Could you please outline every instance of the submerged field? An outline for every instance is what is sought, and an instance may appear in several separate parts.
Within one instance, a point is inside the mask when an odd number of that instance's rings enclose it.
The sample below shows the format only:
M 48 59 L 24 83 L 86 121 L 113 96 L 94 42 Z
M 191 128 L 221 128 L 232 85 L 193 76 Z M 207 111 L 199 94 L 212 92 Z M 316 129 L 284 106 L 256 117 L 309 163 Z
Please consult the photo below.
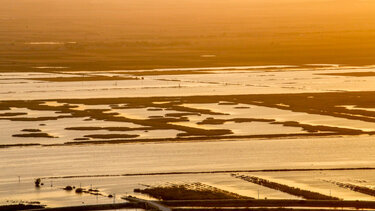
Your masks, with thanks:
M 153 70 L 143 71 L 143 76 L 135 80 L 127 80 L 133 73 L 129 72 L 122 76 L 123 72 L 100 73 L 83 73 L 85 77 L 72 73 L 61 71 L 50 73 L 4 73 L 1 82 L 4 87 L 0 104 L 0 121 L 6 124 L 2 127 L 0 147 L 31 145 L 51 146 L 79 144 L 128 143 L 162 141 L 180 141 L 263 138 L 322 137 L 350 135 L 373 135 L 375 132 L 373 100 L 373 78 L 369 76 L 362 79 L 362 87 L 358 87 L 355 76 L 332 76 L 332 74 L 351 71 L 372 71 L 373 67 L 327 67 L 322 65 L 311 68 L 282 66 L 278 67 L 244 67 L 239 70 L 232 67 L 203 70 L 196 68 L 196 72 L 206 71 L 194 80 L 188 78 L 196 75 L 178 69 L 174 72 L 182 71 L 180 75 L 170 74 L 170 70 Z M 172 90 L 168 96 L 163 97 L 158 95 L 166 88 Z M 102 90 L 114 96 L 94 97 Z M 331 84 L 341 84 L 342 89 L 330 90 Z M 46 99 L 35 99 L 37 95 L 32 94 L 43 92 Z M 214 90 L 210 93 L 203 91 L 197 95 L 196 91 L 208 88 Z M 69 98 L 69 93 L 75 93 L 74 98 Z M 306 85 L 309 80 L 309 87 L 301 87 Z M 135 93 L 141 93 L 135 98 Z M 309 79 L 316 76 L 315 80 Z M 94 87 L 88 89 L 82 87 Z
M 131 195 L 147 199 L 161 198 L 156 193 L 171 184 L 186 191 L 181 197 L 200 197 L 201 191 L 214 197 L 230 197 L 224 194 L 259 199 L 285 199 L 374 200 L 372 179 L 375 163 L 372 140 L 375 133 L 374 79 L 370 73 L 375 71 L 373 66 L 353 67 L 334 65 L 281 65 L 277 66 L 260 66 L 172 69 L 154 69 L 141 71 L 127 70 L 100 72 L 71 72 L 64 68 L 38 72 L 1 73 L 0 130 L 1 166 L 0 183 L 0 198 L 2 204 L 12 204 L 20 201 L 39 202 L 50 207 L 69 205 L 112 203 L 116 194 L 119 203 L 122 196 Z M 62 190 L 68 186 L 84 188 L 82 193 Z M 44 185 L 36 189 L 33 183 L 36 178 L 41 178 Z M 190 190 L 191 184 L 201 184 L 197 190 Z M 167 96 L 162 96 L 165 90 L 169 90 Z M 151 188 L 147 193 L 140 190 Z M 173 194 L 174 189 L 165 189 Z

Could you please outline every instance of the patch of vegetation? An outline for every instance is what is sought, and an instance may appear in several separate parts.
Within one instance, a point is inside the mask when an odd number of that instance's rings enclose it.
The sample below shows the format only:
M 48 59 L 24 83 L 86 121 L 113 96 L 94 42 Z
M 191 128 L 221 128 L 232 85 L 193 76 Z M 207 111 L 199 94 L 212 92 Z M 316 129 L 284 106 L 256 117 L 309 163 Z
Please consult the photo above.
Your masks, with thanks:
M 196 113 L 187 112 L 183 112 L 181 113 L 168 113 L 164 115 L 167 117 L 181 117 L 195 115 L 195 116 L 199 116 L 202 114 Z
M 163 116 L 157 115 L 155 116 L 150 116 L 147 118 L 152 119 L 162 119 L 165 117 Z
M 189 122 L 188 115 L 228 115 L 208 109 L 202 109 L 190 108 L 188 104 L 215 104 L 225 102 L 271 107 L 296 112 L 303 112 L 311 114 L 318 114 L 342 118 L 353 119 L 371 122 L 375 121 L 375 112 L 367 110 L 348 109 L 339 105 L 351 105 L 363 108 L 372 108 L 375 102 L 373 96 L 375 92 L 338 92 L 336 93 L 320 93 L 286 94 L 244 95 L 200 96 L 174 97 L 108 98 L 76 99 L 28 100 L 0 101 L 0 108 L 8 109 L 13 107 L 41 111 L 51 111 L 58 112 L 65 115 L 53 117 L 37 117 L 33 118 L 13 117 L 7 117 L 1 118 L 13 121 L 37 121 L 56 120 L 62 118 L 84 118 L 92 120 L 99 120 L 115 122 L 128 122 L 141 126 L 137 128 L 119 127 L 68 127 L 67 130 L 106 130 L 110 131 L 159 130 L 169 130 L 182 131 L 173 139 L 138 139 L 133 141 L 176 141 L 217 139 L 228 138 L 232 139 L 237 138 L 265 138 L 311 136 L 354 135 L 368 134 L 371 135 L 375 134 L 375 131 L 365 131 L 347 128 L 333 127 L 321 125 L 308 125 L 293 121 L 282 122 L 278 122 L 268 119 L 237 118 L 231 119 L 225 119 L 207 118 L 198 124 L 223 124 L 227 121 L 232 121 L 238 123 L 242 122 L 261 121 L 293 127 L 299 127 L 309 133 L 277 134 L 253 135 L 232 135 L 232 130 L 212 130 L 189 125 L 177 124 L 180 122 Z M 106 109 L 96 109 L 74 110 L 74 104 L 91 105 L 109 105 L 113 108 L 149 108 L 159 110 L 174 111 L 174 113 L 166 114 L 162 117 L 156 117 L 144 119 L 137 119 L 119 115 Z M 58 106 L 49 106 L 46 101 L 56 101 Z M 92 144 L 86 138 L 85 142 L 79 142 L 79 144 Z M 15 135 L 27 136 L 31 137 L 40 132 L 35 132 L 34 135 L 17 134 Z M 122 140 L 107 140 L 119 144 Z M 125 138 L 122 142 L 128 142 Z
M 224 119 L 216 119 L 212 117 L 209 117 L 202 121 L 197 123 L 198 124 L 208 124 L 217 125 L 223 124 L 226 122 L 245 123 L 243 122 L 274 122 L 274 120 L 265 119 L 251 118 L 242 118 Z
M 29 203 L 25 204 L 21 203 L 17 204 L 5 205 L 0 205 L 0 211 L 9 211 L 24 210 L 41 209 L 46 207 L 45 205 L 41 205 L 34 202 L 33 203 Z
M 334 184 L 342 188 L 350 189 L 350 190 L 361 193 L 372 196 L 375 196 L 375 189 L 362 186 L 352 184 L 348 183 L 344 183 L 335 181 L 327 181 Z
M 71 186 L 65 186 L 67 187 L 63 188 L 64 190 L 68 191 L 72 191 L 74 188 Z
M 81 194 L 79 193 L 83 193 L 83 188 L 77 188 L 75 191 L 75 192 Z
M 139 192 L 161 200 L 198 200 L 221 199 L 250 199 L 252 198 L 239 195 L 238 194 L 219 189 L 211 186 L 200 183 L 193 183 L 191 184 L 185 184 L 179 185 L 175 184 L 167 186 L 161 186 L 151 187 L 144 189 L 134 189 L 134 192 Z
M 304 124 L 294 121 L 288 121 L 284 122 L 273 122 L 270 124 L 280 124 L 284 126 L 295 127 L 300 127 L 304 130 L 308 132 L 314 132 L 325 131 L 334 133 L 339 134 L 351 135 L 370 134 L 374 134 L 374 132 L 365 132 L 361 130 L 356 129 L 344 128 L 330 126 L 318 125 L 312 125 Z
M 251 107 L 245 106 L 237 106 L 233 108 L 237 109 L 249 109 Z
M 23 112 L 7 112 L 3 113 L 0 113 L 0 117 L 9 117 L 16 116 L 27 115 L 27 113 Z
M 185 70 L 173 70 L 169 71 L 134 71 L 122 72 L 119 74 L 127 74 L 135 76 L 146 76 L 163 75 L 179 75 L 196 74 L 210 74 L 210 72 L 201 71 Z
M 196 136 L 200 135 L 201 136 L 220 136 L 232 134 L 234 133 L 231 130 L 227 129 L 216 129 L 204 130 L 201 132 L 193 129 L 186 133 L 181 133 L 177 134 L 178 137 L 189 136 Z M 197 133 L 195 133 L 195 131 L 199 132 Z
M 82 76 L 79 76 L 75 77 L 64 77 L 46 78 L 27 78 L 30 80 L 36 80 L 50 82 L 73 82 L 92 81 L 101 81 L 120 80 L 139 80 L 139 78 L 129 77 L 110 76 L 88 76 L 86 77 Z
M 238 103 L 234 102 L 219 102 L 218 105 L 238 105 Z
M 272 124 L 277 124 L 282 125 L 288 127 L 297 127 L 302 128 L 302 130 L 312 133 L 316 133 L 321 131 L 330 132 L 338 134 L 354 135 L 367 134 L 374 134 L 375 132 L 365 132 L 361 130 L 346 128 L 335 127 L 331 126 L 317 125 L 312 125 L 304 124 L 294 121 L 277 122 L 276 120 L 272 119 L 265 119 L 249 118 L 245 118 L 223 119 L 216 119 L 212 117 L 209 117 L 204 120 L 200 122 L 196 123 L 199 124 L 205 125 L 203 124 L 219 125 L 223 124 L 226 122 L 244 123 L 245 122 L 268 122 Z
M 0 145 L 0 149 L 3 148 L 19 147 L 23 147 L 36 146 L 41 146 L 41 144 L 37 143 L 31 143 L 29 144 L 8 144 Z
M 135 138 L 139 136 L 140 135 L 126 134 L 93 134 L 91 135 L 85 135 L 84 137 L 92 138 L 97 139 L 110 139 L 127 138 Z
M 147 111 L 161 111 L 164 109 L 160 108 L 148 108 Z
M 75 138 L 72 140 L 79 141 L 86 141 L 91 139 L 89 138 Z
M 56 138 L 56 137 L 51 135 L 47 133 L 33 132 L 34 133 L 18 134 L 14 134 L 11 136 L 16 137 L 31 138 Z
M 98 195 L 105 196 L 97 189 L 89 188 L 91 189 L 86 189 L 82 187 L 76 188 L 75 186 L 71 186 L 69 185 L 63 188 L 63 190 L 67 191 L 71 191 L 75 190 L 75 193 L 80 194 L 87 193 L 85 194 Z
M 24 129 L 20 131 L 24 132 L 41 132 L 41 130 L 39 129 Z
M 318 75 L 322 75 L 337 76 L 343 76 L 360 77 L 371 77 L 375 76 L 375 72 L 344 72 L 340 73 L 322 73 Z
M 9 118 L 11 117 L 5 118 L 1 118 L 4 119 L 12 121 L 42 121 L 57 120 L 63 118 L 70 118 L 73 116 L 67 115 L 58 115 L 60 116 L 52 117 L 21 117 Z
M 236 174 L 232 174 L 232 176 L 252 183 L 266 187 L 277 190 L 296 196 L 301 197 L 305 199 L 316 200 L 340 200 L 339 198 L 331 196 L 328 196 L 320 193 L 302 189 L 274 182 L 268 180 L 253 176 L 240 175 Z
M 39 186 L 44 185 L 41 180 L 42 179 L 39 178 L 35 179 L 34 183 L 35 185 L 35 187 L 41 187 Z
M 139 127 L 135 128 L 123 127 L 98 127 L 88 126 L 86 127 L 69 127 L 64 129 L 67 130 L 74 130 L 91 131 L 99 130 L 116 131 L 127 131 L 144 130 L 151 130 L 154 128 L 148 127 Z

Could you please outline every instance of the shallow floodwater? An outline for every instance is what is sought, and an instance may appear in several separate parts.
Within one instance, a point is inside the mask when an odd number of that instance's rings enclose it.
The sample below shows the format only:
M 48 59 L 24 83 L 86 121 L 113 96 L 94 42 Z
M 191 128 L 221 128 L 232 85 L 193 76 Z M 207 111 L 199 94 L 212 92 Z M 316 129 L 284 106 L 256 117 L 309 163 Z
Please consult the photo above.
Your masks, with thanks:
M 347 91 L 371 91 L 375 90 L 375 77 L 356 77 L 321 75 L 327 73 L 364 72 L 375 71 L 374 66 L 358 67 L 349 67 L 325 66 L 319 67 L 311 66 L 311 68 L 301 67 L 297 67 L 294 69 L 284 69 L 288 66 L 254 67 L 217 67 L 209 68 L 207 74 L 162 75 L 148 76 L 142 76 L 144 80 L 94 81 L 64 82 L 50 82 L 31 80 L 39 77 L 47 78 L 81 76 L 84 74 L 85 76 L 96 75 L 96 73 L 88 72 L 63 72 L 66 74 L 46 73 L 42 76 L 33 75 L 29 73 L 2 73 L 0 83 L 1 87 L 0 98 L 4 100 L 13 99 L 41 99 L 45 99 L 68 98 L 94 98 L 99 96 L 112 97 L 135 97 L 168 96 L 211 95 L 252 94 L 289 93 L 318 92 Z M 109 71 L 114 76 L 130 76 L 132 75 L 120 74 L 125 70 Z M 206 70 L 208 68 L 193 68 L 194 71 Z M 173 71 L 185 70 L 191 70 L 188 68 L 173 69 Z M 160 73 L 171 69 L 159 69 Z
M 321 167 L 356 167 L 371 166 L 375 164 L 373 137 L 369 136 L 356 137 L 317 138 L 274 140 L 228 141 L 169 143 L 127 144 L 113 145 L 109 144 L 101 145 L 95 145 L 52 147 L 39 147 L 9 148 L 1 149 L 0 168 L 6 170 L 1 172 L 1 179 L 12 179 L 12 175 L 25 177 L 40 176 L 49 176 L 98 174 L 140 173 L 155 172 L 224 170 L 251 169 L 296 168 Z
M 95 144 L 74 146 L 43 146 L 0 148 L 0 204 L 7 200 L 39 201 L 50 206 L 57 206 L 108 203 L 113 203 L 113 199 L 105 197 L 110 194 L 117 194 L 116 200 L 121 201 L 120 197 L 130 194 L 140 197 L 148 197 L 133 193 L 133 188 L 142 188 L 148 185 L 163 185 L 171 183 L 189 183 L 198 182 L 254 198 L 285 199 L 294 199 L 298 197 L 238 179 L 227 173 L 200 173 L 198 172 L 276 169 L 340 168 L 375 167 L 375 147 L 373 135 L 345 136 L 267 139 L 178 142 L 121 144 Z M 301 67 L 283 66 L 190 68 L 159 69 L 150 71 L 207 71 L 206 74 L 164 75 L 146 75 L 138 80 L 61 82 L 51 82 L 35 80 L 39 78 L 76 77 L 92 75 L 134 77 L 123 70 L 95 73 L 85 72 L 35 73 L 0 73 L 0 99 L 5 100 L 35 100 L 56 99 L 40 103 L 52 107 L 64 106 L 58 99 L 74 98 L 172 96 L 253 94 L 323 92 L 342 91 L 375 91 L 375 77 L 357 77 L 321 75 L 327 73 L 342 73 L 356 71 L 375 71 L 374 66 L 362 67 L 341 67 L 337 65 L 313 65 Z M 13 107 L 9 110 L 2 110 L 0 120 L 0 144 L 42 143 L 46 145 L 62 143 L 94 134 L 122 134 L 139 135 L 139 138 L 174 138 L 182 131 L 165 128 L 142 129 L 129 131 L 110 131 L 99 127 L 109 127 L 138 128 L 143 126 L 130 122 L 117 122 L 98 120 L 82 116 L 57 118 L 57 120 L 14 121 L 6 120 L 8 113 L 18 114 L 12 118 L 58 117 L 62 113 Z M 291 127 L 265 122 L 239 122 L 228 121 L 222 124 L 200 124 L 208 118 L 224 119 L 243 118 L 273 119 L 279 122 L 286 121 L 296 121 L 303 124 L 320 125 L 360 129 L 364 131 L 375 131 L 374 123 L 259 106 L 252 105 L 224 103 L 196 104 L 186 102 L 180 107 L 206 109 L 230 115 L 214 115 L 208 114 L 186 115 L 184 121 L 177 121 L 170 124 L 185 125 L 202 129 L 231 129 L 235 135 L 308 133 L 297 127 Z M 357 170 L 333 171 L 252 172 L 243 174 L 256 176 L 292 186 L 310 190 L 344 199 L 357 200 L 375 200 L 373 197 L 339 187 L 327 181 L 343 182 L 371 187 L 375 185 L 375 170 Z M 83 112 L 92 109 L 109 109 L 104 112 L 118 112 L 118 116 L 143 120 L 182 112 L 171 109 L 161 109 L 156 106 L 167 102 L 153 102 L 155 107 L 147 107 L 141 108 L 102 104 L 95 105 L 77 104 L 69 104 L 74 112 Z M 104 196 L 95 196 L 87 194 L 78 194 L 61 190 L 67 185 L 98 188 Z M 11 137 L 12 135 L 23 133 L 22 129 L 38 129 L 56 137 L 52 139 Z M 371 111 L 374 108 L 363 108 L 352 105 L 337 105 L 348 109 Z M 37 178 L 43 178 L 45 185 L 40 188 L 34 188 L 33 180 Z M 194 172 L 197 174 L 175 174 L 161 175 L 157 173 Z M 77 127 L 76 130 L 67 130 L 66 127 Z M 94 131 L 86 127 L 97 127 Z M 156 173 L 155 175 L 143 175 L 148 173 Z M 126 176 L 120 174 L 135 174 Z
M 60 147 L 35 147 L 0 149 L 0 191 L 0 199 L 29 199 L 42 201 L 52 205 L 63 205 L 67 203 L 66 199 L 72 200 L 77 203 L 82 200 L 86 203 L 96 203 L 96 197 L 81 198 L 71 193 L 67 193 L 60 189 L 67 185 L 88 187 L 92 185 L 105 193 L 115 193 L 119 195 L 133 194 L 132 189 L 144 185 L 163 184 L 170 182 L 202 182 L 245 195 L 256 197 L 259 188 L 262 197 L 275 198 L 294 198 L 276 191 L 258 187 L 241 180 L 232 177 L 228 174 L 167 175 L 153 176 L 107 177 L 76 178 L 66 179 L 58 177 L 64 176 L 103 175 L 112 175 L 133 173 L 174 172 L 188 171 L 243 170 L 298 168 L 366 167 L 375 166 L 374 146 L 372 137 L 339 138 L 330 138 L 273 140 L 232 141 L 212 142 L 177 143 L 162 143 L 78 146 Z M 362 179 L 367 180 L 369 184 L 373 184 L 373 173 L 352 171 L 327 173 L 324 170 L 323 174 L 307 172 L 301 173 L 251 173 L 257 175 L 276 179 L 281 178 L 288 181 L 285 183 L 303 187 L 306 184 L 316 190 L 327 193 L 331 189 L 335 196 L 351 199 L 359 196 L 355 193 L 348 193 L 348 189 L 333 188 L 331 184 L 321 181 L 328 178 L 343 181 L 350 179 Z M 33 179 L 40 177 L 50 177 L 53 176 L 58 178 L 45 180 L 46 186 L 39 189 L 33 188 Z M 21 179 L 21 184 L 18 183 L 18 175 Z M 100 198 L 101 202 L 105 202 L 105 198 Z M 11 195 L 8 190 L 15 190 Z M 363 200 L 370 197 L 361 196 Z M 52 180 L 53 188 L 49 187 Z
M 233 106 L 233 105 L 206 104 L 205 104 L 185 104 L 186 108 L 187 107 L 202 109 L 210 109 L 211 111 L 224 113 L 227 114 L 231 114 L 226 118 L 239 118 L 243 117 L 250 118 L 255 118 L 274 119 L 278 121 L 296 121 L 304 124 L 317 125 L 321 125 L 337 127 L 345 128 L 358 129 L 364 131 L 375 131 L 375 123 L 371 122 L 366 122 L 358 120 L 353 120 L 335 117 L 327 115 L 322 115 L 310 114 L 302 112 L 296 112 L 275 108 L 271 108 L 263 106 L 241 104 Z M 244 109 L 235 109 L 239 106 L 247 106 L 250 108 Z

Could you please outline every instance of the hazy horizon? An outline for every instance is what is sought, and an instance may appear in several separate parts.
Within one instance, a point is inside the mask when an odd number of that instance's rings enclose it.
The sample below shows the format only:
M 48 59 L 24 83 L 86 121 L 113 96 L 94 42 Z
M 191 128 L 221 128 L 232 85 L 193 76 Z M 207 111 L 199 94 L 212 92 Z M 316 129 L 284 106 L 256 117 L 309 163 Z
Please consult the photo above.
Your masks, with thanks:
M 0 52 L 1 57 L 24 63 L 8 52 L 23 52 L 30 55 L 29 62 L 44 64 L 62 64 L 71 60 L 71 54 L 83 56 L 82 62 L 72 61 L 73 65 L 80 66 L 94 61 L 98 67 L 102 65 L 100 55 L 120 64 L 113 68 L 136 68 L 202 66 L 222 66 L 266 64 L 338 63 L 343 64 L 372 64 L 375 53 L 375 2 L 352 0 L 339 1 L 331 0 L 312 1 L 282 0 L 273 1 L 269 0 L 217 0 L 183 0 L 179 1 L 165 0 L 158 1 L 146 0 L 110 0 L 105 1 L 95 0 L 66 1 L 56 0 L 24 0 L 12 1 L 2 0 L 0 7 L 0 28 L 3 29 L 0 35 L 0 44 L 2 49 L 9 50 Z M 24 46 L 25 42 L 49 42 L 77 42 L 78 46 L 61 46 L 58 52 L 51 52 L 49 47 L 41 46 Z M 203 59 L 198 56 L 204 54 L 217 55 L 212 59 Z M 55 55 L 55 59 L 48 59 L 51 53 Z M 144 64 L 137 66 L 135 62 Z M 156 60 L 150 61 L 150 56 Z M 185 59 L 190 62 L 181 61 Z M 173 62 L 166 58 L 171 58 Z

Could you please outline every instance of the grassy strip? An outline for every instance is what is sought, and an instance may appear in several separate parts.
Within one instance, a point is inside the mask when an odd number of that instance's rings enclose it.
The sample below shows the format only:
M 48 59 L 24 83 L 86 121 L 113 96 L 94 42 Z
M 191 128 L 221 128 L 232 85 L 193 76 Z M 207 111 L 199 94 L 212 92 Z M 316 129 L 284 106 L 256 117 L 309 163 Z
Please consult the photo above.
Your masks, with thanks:
M 12 112 L 14 113 L 10 112 L 6 112 L 4 113 L 0 113 L 0 117 L 9 117 L 16 116 L 27 115 L 27 113 L 23 112 Z
M 11 136 L 16 137 L 31 138 L 56 138 L 56 137 L 51 135 L 47 133 L 32 132 L 34 133 L 18 134 L 14 134 Z
M 263 186 L 273 189 L 277 190 L 296 196 L 301 197 L 305 199 L 316 200 L 339 200 L 339 198 L 325 195 L 320 193 L 315 192 L 294 187 L 274 182 L 268 180 L 253 176 L 240 175 L 236 174 L 232 174 L 234 177 Z
M 372 196 L 375 196 L 375 189 L 370 188 L 362 186 L 360 186 L 348 183 L 344 183 L 335 181 L 327 181 L 338 186 L 342 188 L 350 189 L 350 190 L 361 193 Z
M 81 77 L 64 77 L 46 78 L 28 78 L 28 80 L 34 80 L 50 82 L 75 82 L 94 81 L 102 81 L 121 80 L 139 80 L 138 78 L 128 77 L 110 76 L 89 76 L 85 77 L 79 76 Z
M 37 132 L 41 132 L 41 130 L 39 129 L 23 129 L 20 131 L 25 132 L 33 132 L 31 133 Z
M 187 208 L 180 207 L 178 208 L 173 208 L 172 211 L 185 211 L 189 210 L 194 211 L 236 211 L 311 211 L 311 208 L 267 208 L 269 207 L 261 208 L 240 208 L 242 207 L 234 208 L 190 208 L 191 207 Z M 325 209 L 321 208 L 319 209 L 317 208 L 313 210 L 316 211 L 331 211 L 333 210 L 329 208 Z M 353 209 L 346 209 L 346 211 L 357 211 L 359 210 Z
M 103 130 L 112 131 L 128 131 L 145 130 L 153 130 L 153 128 L 151 127 L 139 127 L 135 128 L 123 127 L 101 127 L 87 126 L 85 127 L 69 127 L 64 129 L 67 130 L 72 130 L 89 131 Z
M 310 210 L 317 210 L 314 208 L 330 208 L 335 209 L 349 208 L 356 209 L 375 209 L 375 202 L 371 201 L 353 201 L 331 200 L 286 200 L 278 199 L 256 200 L 238 200 L 232 199 L 230 200 L 184 200 L 164 201 L 160 202 L 166 206 L 175 207 L 197 207 L 195 208 L 204 207 L 224 207 L 228 208 L 239 207 L 243 207 L 256 208 L 260 207 L 271 208 L 271 207 L 278 208 L 282 207 L 289 208 L 299 208 L 303 207 L 310 208 Z
M 165 172 L 143 173 L 134 173 L 122 174 L 88 175 L 63 176 L 43 177 L 40 179 L 61 179 L 78 178 L 82 178 L 105 177 L 116 177 L 139 176 L 145 176 L 168 175 L 184 175 L 207 174 L 211 174 L 234 173 L 240 173 L 263 172 L 299 172 L 322 171 L 345 171 L 350 170 L 354 171 L 375 170 L 375 168 L 365 167 L 363 168 L 318 168 L 296 169 L 269 169 L 247 170 L 227 170 L 205 171 L 198 171 L 194 172 L 194 171 L 191 172 L 187 171 L 177 172 Z
M 323 73 L 318 75 L 338 76 L 343 76 L 360 77 L 370 77 L 375 76 L 375 72 L 344 72 L 340 73 Z
M 0 145 L 0 149 L 3 148 L 17 147 L 21 147 L 36 146 L 41 146 L 41 144 L 37 143 L 31 143 L 29 144 L 6 144 Z
M 66 115 L 58 115 L 60 116 L 52 117 L 18 117 L 10 118 L 12 117 L 2 118 L 3 119 L 13 121 L 44 121 L 57 120 L 63 118 L 71 118 L 74 116 Z
M 128 209 L 135 208 L 145 208 L 144 204 L 138 203 L 131 203 L 125 202 L 127 203 L 106 204 L 88 205 L 79 206 L 61 207 L 49 208 L 35 209 L 32 211 L 83 211 L 102 210 L 117 210 L 122 209 L 126 210 L 126 208 L 130 208 Z
M 91 135 L 87 135 L 83 136 L 86 137 L 96 139 L 108 139 L 125 138 L 135 138 L 139 136 L 139 135 L 123 134 L 93 134 Z
M 200 74 L 209 74 L 211 73 L 207 71 L 203 71 L 185 70 L 168 70 L 158 71 L 153 70 L 149 71 L 136 71 L 118 72 L 115 73 L 119 74 L 127 74 L 135 76 L 152 76 L 169 75 L 175 75 Z
M 214 199 L 250 199 L 250 197 L 241 196 L 241 195 L 223 190 L 207 185 L 200 183 L 193 183 L 191 184 L 175 185 L 166 186 L 162 186 L 152 187 L 144 189 L 135 189 L 134 192 L 139 192 L 161 200 L 179 200 L 186 199 L 191 200 Z
M 317 125 L 313 125 L 303 124 L 295 121 L 291 121 L 279 122 L 273 119 L 248 118 L 244 118 L 224 119 L 217 119 L 210 117 L 209 117 L 204 120 L 200 122 L 196 123 L 198 124 L 205 125 L 203 124 L 219 125 L 223 124 L 227 122 L 243 123 L 248 122 L 268 122 L 272 124 L 277 124 L 282 125 L 288 127 L 297 127 L 301 128 L 305 131 L 313 133 L 316 132 L 323 131 L 330 132 L 328 131 L 334 132 L 338 134 L 352 135 L 369 134 L 374 134 L 375 132 L 365 132 L 361 130 L 346 128 L 335 127 L 331 126 Z
M 291 127 L 300 127 L 304 130 L 308 132 L 316 132 L 323 131 L 327 132 L 330 131 L 339 134 L 352 135 L 369 134 L 371 135 L 375 133 L 375 132 L 367 132 L 360 130 L 357 129 L 343 128 L 331 126 L 317 125 L 312 125 L 304 124 L 294 121 L 288 121 L 284 122 L 273 122 L 270 124 L 280 124 L 284 126 Z
M 223 124 L 226 122 L 244 123 L 247 122 L 273 122 L 274 120 L 265 119 L 253 118 L 242 118 L 224 119 L 216 119 L 212 117 L 209 117 L 204 120 L 200 122 L 196 123 L 199 124 L 203 125 L 205 124 L 218 125 Z
M 200 114 L 198 113 L 185 112 L 181 113 L 168 113 L 164 115 L 167 117 L 182 117 L 194 115 L 196 116 L 200 116 Z
M 8 211 L 23 210 L 40 209 L 45 207 L 45 205 L 26 204 L 15 204 L 13 205 L 0 205 L 0 211 Z
M 63 146 L 72 145 L 95 144 L 112 144 L 139 143 L 146 143 L 169 142 L 175 142 L 198 141 L 206 141 L 229 140 L 234 140 L 239 141 L 239 139 L 247 140 L 250 139 L 275 139 L 279 138 L 308 137 L 323 137 L 339 135 L 335 133 L 318 133 L 314 134 L 306 133 L 297 133 L 295 134 L 281 134 L 259 135 L 244 135 L 246 136 L 234 135 L 226 136 L 214 135 L 210 136 L 206 134 L 204 134 L 208 136 L 200 136 L 186 137 L 183 135 L 176 138 L 151 138 L 142 139 L 140 138 L 136 139 L 132 139 L 104 140 L 89 141 L 71 142 L 65 142 L 62 144 L 44 144 L 43 146 L 47 147 L 52 146 Z
M 258 208 L 252 207 L 254 208 L 243 207 L 227 208 L 219 207 L 221 208 L 215 207 L 210 207 L 198 208 L 186 207 L 188 208 L 183 207 L 180 207 L 176 208 L 172 208 L 172 211 L 220 211 L 310 211 L 313 209 L 309 208 L 288 208 L 280 207 L 276 208 L 264 207 Z M 314 208 L 313 211 L 333 211 L 336 209 L 328 208 Z M 345 211 L 359 211 L 356 209 L 345 209 Z

